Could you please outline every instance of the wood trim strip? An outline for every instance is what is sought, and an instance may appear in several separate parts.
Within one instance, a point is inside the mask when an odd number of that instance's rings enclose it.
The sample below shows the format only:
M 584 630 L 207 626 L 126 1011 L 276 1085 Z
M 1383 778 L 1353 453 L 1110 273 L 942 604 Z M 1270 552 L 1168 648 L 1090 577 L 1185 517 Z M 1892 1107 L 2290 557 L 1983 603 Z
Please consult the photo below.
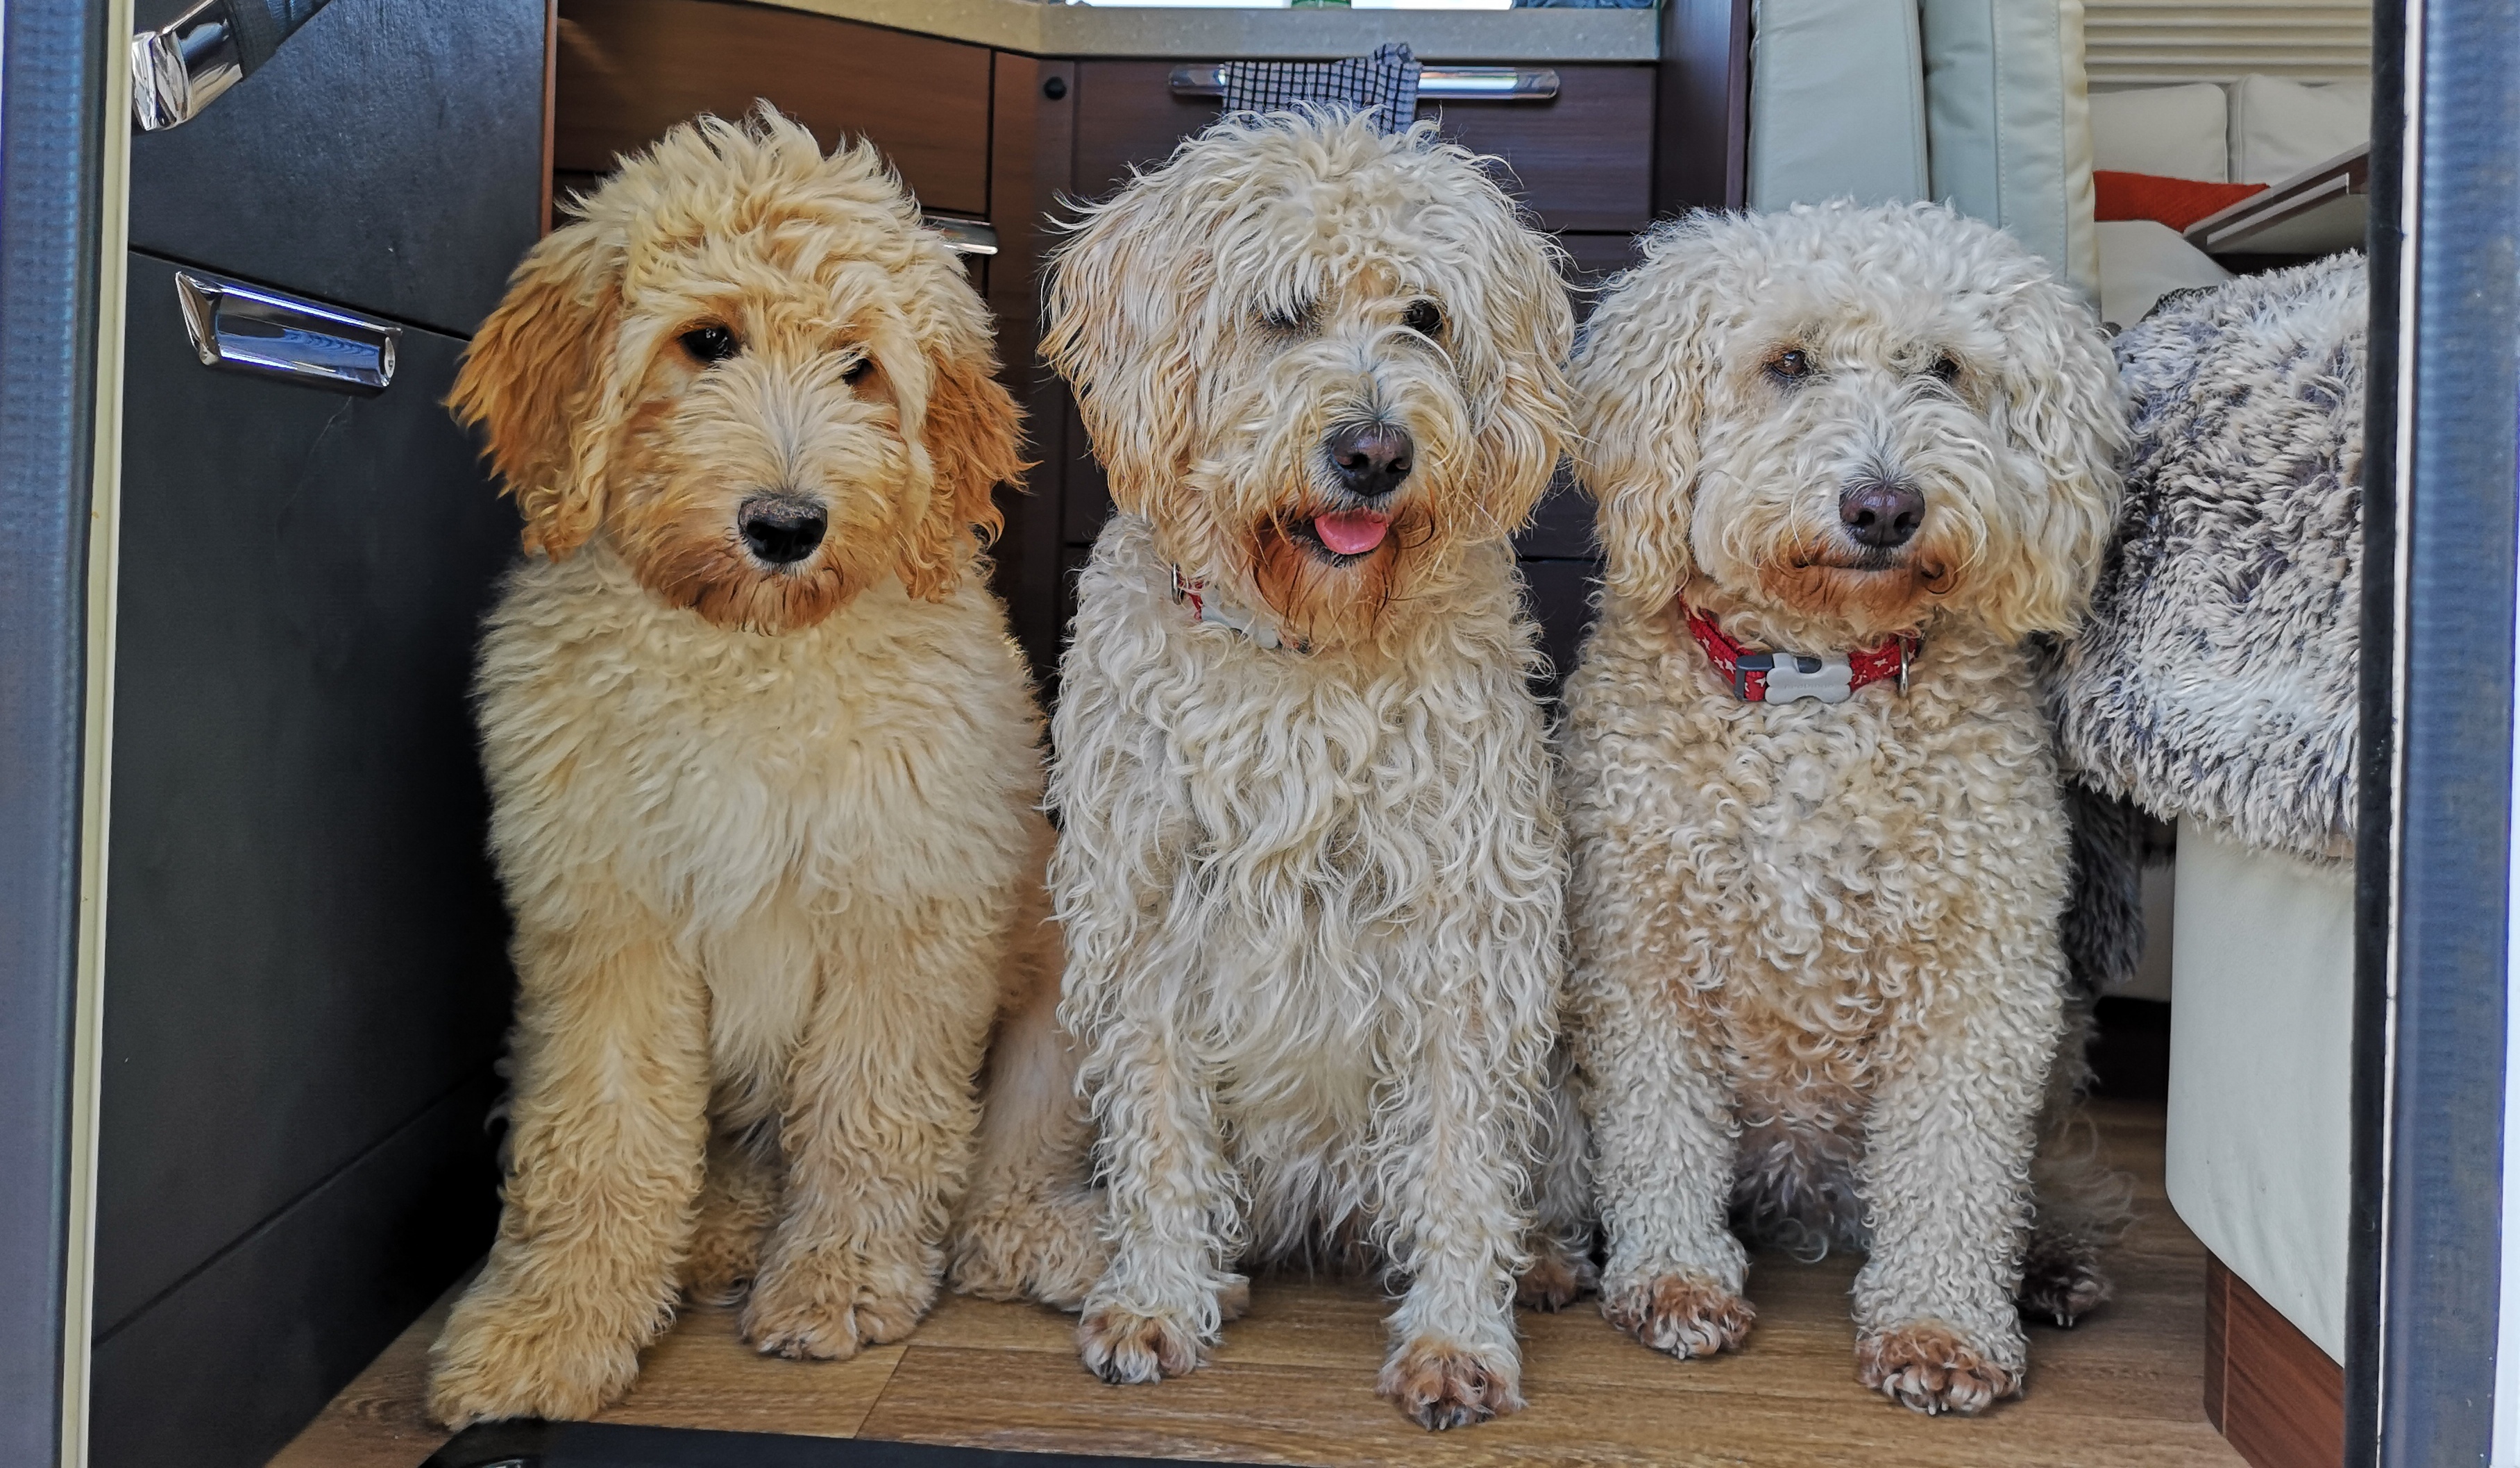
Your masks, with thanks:
M 559 0 L 546 0 L 541 146 L 539 234 L 548 235 L 554 227 L 556 134 L 558 106 L 557 93 L 559 34 Z
M 2255 1468 L 2335 1468 L 2345 1457 L 2343 1368 L 2218 1259 L 2208 1255 L 2205 1409 L 2231 1446 Z
M 1750 0 L 1666 0 L 1662 23 L 1662 59 L 1658 65 L 1653 150 L 1653 213 L 1664 217 L 1695 208 L 1739 208 L 1745 204 Z

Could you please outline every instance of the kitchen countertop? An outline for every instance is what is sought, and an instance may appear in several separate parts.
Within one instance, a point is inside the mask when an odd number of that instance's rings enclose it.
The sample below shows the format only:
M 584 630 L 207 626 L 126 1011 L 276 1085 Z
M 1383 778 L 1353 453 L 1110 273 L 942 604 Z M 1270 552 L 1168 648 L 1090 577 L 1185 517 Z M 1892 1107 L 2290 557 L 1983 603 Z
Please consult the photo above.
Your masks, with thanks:
M 1065 57 L 1141 57 L 1199 61 L 1245 59 L 1326 59 L 1362 55 L 1388 41 L 1405 41 L 1427 63 L 1652 62 L 1658 57 L 1657 12 L 1648 10 L 1583 10 L 1436 11 L 1418 10 L 1147 8 L 1046 3 L 1042 0 L 763 0 L 785 8 L 1031 55 Z

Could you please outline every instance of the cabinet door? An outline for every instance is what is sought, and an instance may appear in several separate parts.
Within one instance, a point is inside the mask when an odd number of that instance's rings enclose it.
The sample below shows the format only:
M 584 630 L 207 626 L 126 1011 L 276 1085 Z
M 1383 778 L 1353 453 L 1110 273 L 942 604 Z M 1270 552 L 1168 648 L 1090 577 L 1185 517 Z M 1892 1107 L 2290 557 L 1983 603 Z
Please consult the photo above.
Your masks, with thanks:
M 811 128 L 827 149 L 845 136 L 870 138 L 884 151 L 925 208 L 981 217 L 987 214 L 992 54 L 987 49 L 784 10 L 704 0 L 562 0 L 560 23 L 554 164 L 564 188 L 611 170 L 616 155 L 643 148 L 677 123 L 702 112 L 739 118 L 764 98 Z
M 468 335 L 498 301 L 512 266 L 536 238 L 544 178 L 541 152 L 545 0 L 332 0 L 253 73 L 188 123 L 131 139 L 130 240 L 136 249 L 448 332 Z M 185 0 L 143 0 L 143 23 L 151 10 L 181 12 Z
M 478 622 L 518 527 L 441 405 L 463 343 L 416 327 L 402 332 L 393 386 L 372 399 L 208 369 L 191 351 L 169 262 L 135 254 L 129 276 L 95 1308 L 94 1461 L 102 1467 L 259 1462 L 484 1246 L 495 1204 L 491 1142 L 481 1127 L 509 1000 L 502 908 L 484 857 L 485 810 L 465 689 Z
M 1655 75 L 1651 66 L 1559 66 L 1560 94 L 1540 102 L 1420 102 L 1419 117 L 1435 119 L 1447 137 L 1504 161 L 1506 185 L 1552 231 L 1634 232 L 1650 222 Z M 1125 182 L 1130 167 L 1159 163 L 1182 138 L 1199 131 L 1220 116 L 1217 99 L 1175 97 L 1169 89 L 1172 62 L 1100 61 L 1079 64 L 1075 180 L 1080 195 L 1099 198 Z

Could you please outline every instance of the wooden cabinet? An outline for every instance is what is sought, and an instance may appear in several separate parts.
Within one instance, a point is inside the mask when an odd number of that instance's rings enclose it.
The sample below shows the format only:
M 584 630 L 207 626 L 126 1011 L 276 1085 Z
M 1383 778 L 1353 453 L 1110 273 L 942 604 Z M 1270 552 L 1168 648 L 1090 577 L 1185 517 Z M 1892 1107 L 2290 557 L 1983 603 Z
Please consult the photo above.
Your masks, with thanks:
M 609 170 L 618 155 L 644 147 L 680 122 L 704 112 L 739 118 L 763 98 L 809 127 L 827 149 L 843 136 L 869 138 L 881 147 L 926 209 L 982 217 L 988 212 L 992 53 L 987 48 L 845 23 L 787 10 L 707 0 L 561 0 L 558 35 L 554 168 L 565 181 L 588 180 Z
M 1651 220 L 1654 67 L 1629 65 L 1560 65 L 1560 93 L 1548 101 L 1421 103 L 1420 116 L 1435 119 L 1447 136 L 1505 161 L 1508 186 L 1552 230 L 1634 232 Z M 1169 88 L 1172 61 L 1088 61 L 1077 66 L 1075 189 L 1081 196 L 1099 196 L 1126 181 L 1129 167 L 1158 163 L 1179 141 L 1215 121 L 1222 110 L 1217 99 L 1174 97 Z

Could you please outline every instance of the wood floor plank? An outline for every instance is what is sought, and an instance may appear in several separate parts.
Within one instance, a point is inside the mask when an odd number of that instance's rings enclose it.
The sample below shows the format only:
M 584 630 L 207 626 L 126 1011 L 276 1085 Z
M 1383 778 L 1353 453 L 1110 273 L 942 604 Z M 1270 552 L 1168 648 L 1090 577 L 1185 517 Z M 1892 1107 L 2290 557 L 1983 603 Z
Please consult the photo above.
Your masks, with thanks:
M 1607 1326 L 1591 1301 L 1559 1315 L 1524 1315 L 1527 1411 L 1509 1419 L 1440 1437 L 1419 1432 L 1372 1394 L 1390 1303 L 1363 1280 L 1266 1278 L 1207 1370 L 1148 1388 L 1106 1388 L 1076 1363 L 1072 1316 L 1031 1307 L 948 1298 L 909 1341 L 843 1363 L 793 1363 L 761 1357 L 741 1346 L 731 1310 L 691 1308 L 647 1356 L 638 1388 L 604 1420 L 1049 1450 L 1324 1465 L 1404 1464 L 1450 1468 L 1859 1464 L 1874 1468 L 2241 1468 L 2202 1413 L 2204 1252 L 2171 1212 L 2161 1189 L 2160 1107 L 2097 1106 L 2094 1133 L 2106 1159 L 2130 1171 L 2137 1218 L 2108 1260 L 2118 1298 L 2078 1330 L 2033 1329 L 2029 1394 L 1976 1420 L 1922 1419 L 1856 1385 L 1848 1293 L 1858 1261 L 1757 1257 L 1747 1288 L 1760 1318 L 1742 1353 L 1682 1363 L 1643 1350 Z M 444 1437 L 420 1417 L 426 1348 L 443 1319 L 443 1305 L 405 1334 L 277 1460 L 274 1468 L 411 1468 Z
M 627 1399 L 600 1414 L 597 1421 L 654 1426 L 705 1426 L 730 1430 L 845 1438 L 856 1434 L 902 1358 L 905 1348 L 899 1344 L 872 1348 L 845 1361 L 794 1361 L 762 1355 L 741 1340 L 735 1309 L 715 1307 L 686 1307 L 671 1331 L 644 1354 L 638 1379 Z
M 1855 1386 L 1850 1358 L 1832 1382 L 1790 1378 L 1754 1353 L 1707 1370 L 1668 1361 L 1658 1378 L 1552 1370 L 1536 1358 L 1527 1383 L 1533 1405 L 1514 1417 L 1441 1436 L 1420 1432 L 1373 1395 L 1372 1373 L 1280 1365 L 1214 1365 L 1192 1376 L 1146 1387 L 1109 1388 L 1049 1355 L 914 1346 L 862 1431 L 869 1438 L 1021 1450 L 1096 1451 L 1162 1457 L 1330 1465 L 1408 1463 L 1415 1468 L 1469 1468 L 1576 1463 L 1611 1468 L 1741 1463 L 1935 1468 L 2236 1468 L 2238 1461 L 2197 1412 L 2178 1423 L 2106 1412 L 2033 1411 L 2027 1400 L 1976 1420 L 1919 1418 Z

